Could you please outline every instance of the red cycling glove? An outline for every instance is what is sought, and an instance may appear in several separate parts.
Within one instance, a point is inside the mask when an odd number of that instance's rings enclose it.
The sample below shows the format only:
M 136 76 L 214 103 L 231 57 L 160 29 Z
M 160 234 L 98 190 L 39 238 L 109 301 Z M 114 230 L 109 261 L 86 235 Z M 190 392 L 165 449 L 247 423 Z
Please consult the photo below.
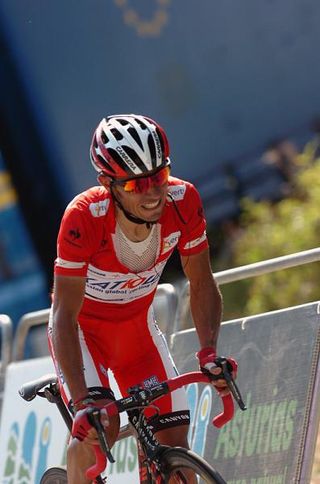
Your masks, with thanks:
M 202 349 L 198 352 L 196 354 L 199 362 L 200 370 L 205 373 L 209 372 L 215 376 L 215 380 L 223 380 L 222 374 L 220 379 L 219 377 L 221 373 L 216 370 L 219 368 L 219 363 L 215 349 L 212 347 L 207 347 Z M 233 378 L 236 378 L 238 366 L 237 362 L 232 358 L 228 356 L 227 361 Z M 218 392 L 224 391 L 226 387 L 225 386 L 221 387 L 216 385 L 213 380 L 213 383 Z
M 76 412 L 72 428 L 72 436 L 76 438 L 81 441 L 83 441 L 88 435 L 89 430 L 91 430 L 92 426 L 88 419 L 88 410 L 90 407 L 93 408 L 92 406 L 85 408 L 83 408 L 83 409 Z
M 74 406 L 76 412 L 74 418 L 71 435 L 81 441 L 82 441 L 88 436 L 88 432 L 93 428 L 92 421 L 90 418 L 90 414 L 93 410 L 99 408 L 104 407 L 105 403 L 99 402 L 92 399 L 88 397 L 76 403 Z M 102 408 L 100 412 L 103 417 L 103 426 L 106 427 L 108 426 L 108 422 L 107 415 L 106 411 Z

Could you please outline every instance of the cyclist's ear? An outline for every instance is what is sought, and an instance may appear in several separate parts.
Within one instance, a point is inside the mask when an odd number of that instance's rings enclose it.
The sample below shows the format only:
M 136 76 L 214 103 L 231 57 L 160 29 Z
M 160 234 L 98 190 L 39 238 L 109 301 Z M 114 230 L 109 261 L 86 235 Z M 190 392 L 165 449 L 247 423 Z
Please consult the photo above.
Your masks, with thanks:
M 97 179 L 101 185 L 105 187 L 108 190 L 110 190 L 110 184 L 112 180 L 113 179 L 102 172 L 98 175 Z

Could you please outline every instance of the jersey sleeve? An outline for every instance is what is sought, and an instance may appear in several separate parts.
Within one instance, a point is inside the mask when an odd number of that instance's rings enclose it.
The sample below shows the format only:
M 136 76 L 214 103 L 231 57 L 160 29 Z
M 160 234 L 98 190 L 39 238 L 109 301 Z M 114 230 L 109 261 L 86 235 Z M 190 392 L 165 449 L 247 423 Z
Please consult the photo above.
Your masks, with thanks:
M 55 266 L 54 271 L 55 275 L 86 276 L 89 261 L 94 250 L 94 242 L 92 234 L 95 232 L 93 227 L 90 227 L 90 219 L 85 217 L 85 212 L 78 207 L 71 207 L 66 210 L 62 219 L 58 236 L 57 245 L 57 257 L 55 261 Z
M 178 244 L 179 253 L 183 256 L 193 255 L 201 252 L 209 246 L 206 231 L 206 222 L 202 202 L 199 193 L 192 184 L 188 183 L 187 186 L 184 204 L 183 217 L 186 223 L 183 226 L 183 231 Z

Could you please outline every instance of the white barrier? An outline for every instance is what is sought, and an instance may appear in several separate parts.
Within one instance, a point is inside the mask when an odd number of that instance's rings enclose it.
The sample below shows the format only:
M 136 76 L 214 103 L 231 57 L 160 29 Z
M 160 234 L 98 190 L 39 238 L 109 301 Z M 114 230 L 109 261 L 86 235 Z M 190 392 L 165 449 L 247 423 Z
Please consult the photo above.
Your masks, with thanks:
M 18 394 L 20 387 L 28 381 L 33 380 L 47 373 L 54 373 L 54 368 L 50 357 L 14 362 L 8 365 L 0 428 L 0 483 L 5 484 L 20 483 L 39 484 L 41 475 L 49 466 L 65 465 L 65 454 L 68 437 L 68 431 L 55 405 L 50 403 L 46 399 L 37 397 L 31 402 L 24 401 Z M 132 436 L 117 443 L 113 450 L 117 462 L 112 466 L 108 465 L 108 483 L 126 484 L 138 481 L 138 463 L 135 442 Z M 118 398 L 121 395 L 111 373 L 110 374 L 111 385 Z M 121 415 L 121 425 L 125 425 L 127 421 L 126 415 Z
M 24 482 L 39 484 L 41 475 L 48 465 L 58 465 L 64 460 L 64 452 L 67 435 L 67 431 L 56 408 L 52 405 L 40 398 L 35 399 L 32 404 L 25 402 L 18 394 L 19 387 L 28 380 L 32 380 L 45 374 L 55 372 L 50 358 L 41 358 L 8 364 L 0 430 L 0 480 L 2 484 Z

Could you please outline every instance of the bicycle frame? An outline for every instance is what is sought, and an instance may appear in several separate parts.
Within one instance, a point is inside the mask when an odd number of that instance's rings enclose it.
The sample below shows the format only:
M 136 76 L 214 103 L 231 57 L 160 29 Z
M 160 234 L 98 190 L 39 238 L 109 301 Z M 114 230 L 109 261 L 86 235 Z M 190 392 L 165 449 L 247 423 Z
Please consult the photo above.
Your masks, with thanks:
M 139 464 L 140 480 L 142 481 L 143 470 L 146 466 L 148 474 L 153 474 L 155 470 L 159 473 L 160 471 L 160 461 L 162 452 L 167 448 L 167 446 L 161 445 L 152 431 L 144 414 L 142 409 L 136 409 L 128 412 L 129 421 L 134 429 L 136 434 Z

